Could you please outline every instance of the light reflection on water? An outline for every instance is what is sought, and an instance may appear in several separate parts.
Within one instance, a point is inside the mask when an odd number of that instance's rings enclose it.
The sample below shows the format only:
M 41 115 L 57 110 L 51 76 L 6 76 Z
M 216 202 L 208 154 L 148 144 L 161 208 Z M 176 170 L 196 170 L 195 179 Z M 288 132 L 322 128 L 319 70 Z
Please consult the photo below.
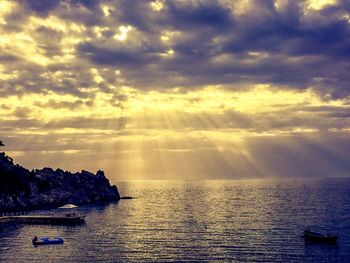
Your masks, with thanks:
M 30 225 L 20 226 L 9 224 L 0 225 L 0 262 L 52 261 L 51 262 L 99 262 L 182 261 L 276 262 L 350 262 L 350 179 L 323 179 L 319 180 L 280 181 L 262 180 L 236 181 L 131 181 L 118 183 L 119 189 L 122 195 L 135 196 L 134 200 L 123 200 L 118 203 L 105 206 L 93 206 L 80 207 L 74 211 L 86 214 L 86 224 L 81 226 L 48 226 Z M 340 236 L 338 246 L 329 246 L 306 243 L 302 237 L 302 232 L 306 227 L 326 231 L 330 231 Z M 65 241 L 64 245 L 36 247 L 32 247 L 31 240 L 34 235 L 43 236 L 62 236 Z

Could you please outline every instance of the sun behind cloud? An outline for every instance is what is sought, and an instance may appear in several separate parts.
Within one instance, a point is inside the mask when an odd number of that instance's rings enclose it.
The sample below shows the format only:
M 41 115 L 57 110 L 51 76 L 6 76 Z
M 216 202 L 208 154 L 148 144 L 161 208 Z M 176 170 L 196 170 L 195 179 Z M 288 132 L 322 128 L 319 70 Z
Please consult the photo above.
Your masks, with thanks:
M 339 1 L 194 1 L 135 1 L 132 9 L 128 1 L 44 1 L 39 5 L 34 1 L 0 1 L 0 114 L 1 128 L 0 135 L 17 161 L 28 167 L 53 166 L 73 170 L 84 168 L 92 170 L 105 169 L 113 179 L 171 179 L 240 178 L 268 176 L 284 176 L 347 175 L 350 170 L 346 157 L 349 153 L 349 55 L 347 49 L 349 38 L 348 7 Z

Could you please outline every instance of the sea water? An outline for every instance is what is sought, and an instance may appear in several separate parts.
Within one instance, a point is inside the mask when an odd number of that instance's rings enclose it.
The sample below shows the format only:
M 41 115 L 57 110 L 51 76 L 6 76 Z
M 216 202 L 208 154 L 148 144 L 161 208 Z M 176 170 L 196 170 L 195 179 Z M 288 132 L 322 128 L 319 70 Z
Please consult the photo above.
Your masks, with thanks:
M 136 197 L 131 200 L 122 200 L 115 204 L 95 206 L 83 206 L 69 211 L 86 215 L 86 224 L 77 226 L 64 226 L 0 224 L 0 262 L 195 262 L 344 262 L 350 262 L 350 179 L 334 179 L 327 178 L 308 180 L 266 180 L 226 181 L 131 181 L 117 182 L 121 194 Z M 305 228 L 323 232 L 339 235 L 338 245 L 329 245 L 306 242 L 302 235 Z M 63 245 L 40 246 L 34 247 L 31 242 L 34 235 L 54 237 L 59 236 L 65 240 Z M 60 211 L 38 211 L 35 213 L 63 213 Z

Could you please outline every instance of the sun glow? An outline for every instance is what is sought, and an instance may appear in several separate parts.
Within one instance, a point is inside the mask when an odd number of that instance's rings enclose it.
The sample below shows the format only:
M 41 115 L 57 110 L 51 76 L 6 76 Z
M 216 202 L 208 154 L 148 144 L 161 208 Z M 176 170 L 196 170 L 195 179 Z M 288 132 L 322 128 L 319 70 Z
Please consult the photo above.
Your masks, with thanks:
M 306 173 L 315 174 L 313 163 L 320 164 L 329 163 L 329 171 L 348 172 L 349 168 L 344 162 L 349 155 L 350 119 L 347 48 L 350 18 L 347 1 L 333 0 L 275 0 L 267 4 L 260 0 L 178 1 L 150 0 L 128 5 L 130 1 L 22 1 L 0 0 L 0 140 L 11 146 L 20 163 L 29 167 L 48 166 L 61 167 L 68 170 L 85 169 L 104 169 L 108 173 L 122 175 L 124 179 L 139 178 L 174 178 L 206 174 L 215 179 L 218 173 L 233 178 L 230 173 L 239 175 L 283 173 L 287 167 L 293 177 L 297 166 Z
M 183 92 L 180 88 L 171 89 L 166 92 L 154 91 L 141 91 L 127 86 L 115 87 L 113 93 L 90 91 L 94 94 L 94 98 L 79 99 L 71 95 L 64 95 L 51 92 L 45 95 L 33 94 L 22 97 L 12 96 L 7 98 L 0 107 L 0 116 L 4 122 L 17 122 L 21 125 L 34 125 L 12 131 L 15 136 L 24 136 L 37 139 L 50 137 L 49 142 L 60 145 L 59 149 L 44 153 L 35 153 L 48 162 L 47 158 L 61 158 L 64 165 L 67 160 L 84 159 L 88 165 L 89 159 L 98 154 L 100 162 L 93 162 L 94 166 L 103 167 L 109 173 L 117 173 L 128 179 L 157 178 L 177 178 L 185 175 L 190 177 L 205 173 L 225 173 L 229 171 L 240 174 L 248 173 L 263 174 L 267 172 L 265 167 L 256 160 L 251 142 L 259 138 L 284 140 L 286 147 L 298 147 L 293 138 L 300 136 L 315 138 L 324 125 L 329 125 L 329 132 L 336 134 L 349 133 L 350 125 L 334 128 L 336 120 L 332 123 L 319 125 L 323 115 L 314 110 L 323 107 L 348 108 L 348 102 L 343 100 L 325 101 L 310 90 L 301 91 L 278 89 L 268 85 L 256 85 L 249 88 L 232 90 L 218 86 L 211 86 L 201 89 Z M 91 69 L 92 74 L 99 83 L 100 72 L 96 69 Z M 21 147 L 13 153 L 21 159 Z M 75 169 L 73 164 L 70 169 Z
M 309 91 L 301 92 L 297 92 L 289 90 L 276 90 L 267 85 L 257 85 L 248 92 L 244 91 L 231 91 L 214 86 L 192 92 L 180 93 L 175 88 L 172 92 L 162 93 L 153 91 L 140 96 L 136 96 L 129 100 L 130 107 L 132 111 L 142 112 L 146 110 L 157 110 L 175 111 L 180 109 L 186 112 L 203 112 L 207 110 L 221 112 L 227 110 L 234 110 L 249 113 L 267 112 L 276 110 L 277 111 L 284 107 L 303 104 L 303 103 L 316 105 L 324 103 L 316 95 Z M 280 104 L 282 100 L 284 103 Z
M 101 9 L 104 15 L 104 16 L 109 17 L 111 14 L 112 8 L 108 6 L 104 5 L 100 7 L 102 8 Z
M 164 4 L 162 3 L 163 2 L 158 0 L 150 3 L 151 7 L 154 11 L 160 11 L 164 8 Z
M 128 25 L 127 26 L 123 25 L 118 27 L 119 33 L 115 34 L 113 38 L 118 40 L 122 42 L 126 40 L 128 36 L 128 34 L 133 28 L 132 26 Z
M 11 13 L 11 12 L 14 8 L 16 4 L 14 1 L 11 1 L 3 0 L 1 1 L 0 2 L 0 25 L 6 25 L 7 23 L 5 17 L 7 14 Z
M 337 0 L 309 0 L 307 6 L 307 7 L 311 9 L 318 10 L 322 9 L 327 6 L 334 5 L 337 3 Z
M 233 91 L 215 86 L 183 93 L 177 88 L 165 92 L 151 91 L 139 91 L 129 87 L 124 86 L 116 90 L 117 94 L 111 93 L 110 94 L 91 90 L 95 95 L 92 103 L 88 103 L 89 99 L 79 100 L 74 96 L 70 95 L 63 95 L 51 92 L 45 95 L 38 95 L 34 94 L 23 97 L 12 96 L 7 99 L 6 103 L 7 107 L 0 110 L 1 115 L 5 115 L 19 107 L 32 109 L 26 113 L 42 121 L 46 121 L 83 116 L 94 116 L 102 118 L 120 118 L 121 106 L 122 105 L 123 116 L 130 117 L 130 121 L 141 116 L 158 119 L 160 115 L 169 114 L 175 118 L 176 114 L 210 114 L 214 116 L 219 116 L 225 112 L 232 111 L 243 114 L 246 116 L 255 116 L 259 114 L 268 114 L 277 113 L 284 110 L 302 105 L 306 107 L 318 107 L 323 106 L 346 107 L 346 101 L 341 100 L 337 100 L 325 102 L 310 90 L 298 92 L 294 90 L 286 90 L 276 89 L 268 85 L 257 85 L 248 91 L 239 90 Z M 93 68 L 91 70 L 92 76 L 96 83 L 101 83 L 103 80 L 98 70 Z M 121 104 L 114 105 L 116 95 Z M 57 78 L 60 78 L 59 72 L 55 72 Z M 71 111 L 72 107 L 79 109 Z M 46 104 L 43 102 L 51 102 Z M 41 110 L 45 107 L 45 111 Z

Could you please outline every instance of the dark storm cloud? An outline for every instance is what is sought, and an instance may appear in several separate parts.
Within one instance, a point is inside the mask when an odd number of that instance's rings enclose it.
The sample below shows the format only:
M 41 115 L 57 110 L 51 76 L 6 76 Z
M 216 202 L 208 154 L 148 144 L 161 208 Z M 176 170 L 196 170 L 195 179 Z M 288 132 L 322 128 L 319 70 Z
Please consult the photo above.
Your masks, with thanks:
M 146 58 L 151 56 L 145 52 L 141 52 L 141 50 L 128 50 L 127 48 L 123 49 L 112 49 L 94 46 L 93 44 L 89 43 L 85 43 L 78 46 L 78 51 L 86 56 L 93 62 L 100 65 L 108 65 L 128 67 L 133 66 L 142 66 L 142 64 L 148 64 L 150 61 Z
M 94 9 L 98 7 L 98 3 L 102 1 L 96 0 L 72 0 L 70 1 L 74 4 L 81 4 L 86 7 L 90 9 Z
M 4 97 L 13 95 L 17 95 L 21 96 L 27 93 L 39 93 L 46 94 L 52 91 L 59 94 L 70 94 L 74 95 L 78 97 L 87 97 L 92 95 L 78 90 L 77 84 L 83 84 L 83 80 L 78 81 L 71 76 L 64 76 L 58 83 L 56 79 L 47 77 L 43 74 L 50 73 L 47 68 L 35 65 L 22 61 L 22 68 L 16 77 L 14 77 L 11 79 L 0 80 L 0 93 Z M 88 83 L 89 87 L 92 83 Z M 77 74 L 78 76 L 83 74 Z
M 134 5 L 124 1 L 116 1 L 115 5 L 119 15 L 115 20 L 133 25 L 142 32 L 143 42 L 132 50 L 118 47 L 119 43 L 112 44 L 113 39 L 106 37 L 103 41 L 99 40 L 82 43 L 76 48 L 78 53 L 96 65 L 125 68 L 124 73 L 134 86 L 140 87 L 151 86 L 156 87 L 158 76 L 163 76 L 167 81 L 167 86 L 187 86 L 211 84 L 227 84 L 235 82 L 286 84 L 298 88 L 304 88 L 313 85 L 342 96 L 346 95 L 348 80 L 350 35 L 349 24 L 344 18 L 331 12 L 324 14 L 315 12 L 311 14 L 303 13 L 303 6 L 300 2 L 290 1 L 282 10 L 276 10 L 272 1 L 255 1 L 253 9 L 244 15 L 234 16 L 234 7 L 227 7 L 217 2 L 208 1 L 188 2 L 178 1 L 164 2 L 164 8 L 159 12 L 150 10 L 149 3 L 144 1 L 132 1 Z M 163 30 L 178 31 L 179 35 L 167 46 L 159 40 Z M 168 47 L 176 51 L 172 57 L 162 57 L 156 55 L 166 51 Z M 230 60 L 220 63 L 220 55 L 232 56 Z M 338 4 L 337 10 L 345 11 L 347 6 Z M 267 55 L 253 58 L 252 52 Z M 219 62 L 214 64 L 216 58 Z M 334 70 L 329 70 L 331 65 Z
M 51 12 L 55 10 L 58 7 L 60 3 L 67 3 L 73 6 L 82 5 L 87 8 L 93 10 L 98 7 L 98 3 L 103 1 L 95 0 L 43 0 L 20 0 L 28 9 L 34 12 L 38 15 L 42 16 L 46 16 Z
M 9 54 L 0 54 L 0 62 L 5 62 L 3 63 L 10 62 L 14 62 L 18 61 L 18 59 L 15 55 Z
M 129 24 L 141 30 L 150 32 L 154 30 L 154 26 L 157 26 L 155 19 L 158 15 L 152 11 L 149 4 L 149 1 L 134 1 L 122 0 L 120 1 L 115 1 L 116 7 L 116 11 L 112 12 L 112 15 L 117 15 L 117 21 L 119 20 L 120 22 Z
M 216 30 L 229 29 L 233 24 L 233 17 L 231 14 L 230 9 L 220 5 L 217 1 L 209 1 L 203 2 L 199 1 L 195 3 L 193 2 L 188 2 L 170 1 L 166 3 L 167 6 L 165 12 L 167 12 L 166 17 L 164 20 L 167 24 L 175 29 L 183 29 L 185 30 L 198 29 L 198 27 L 212 27 L 218 29 Z
M 334 5 L 326 6 L 320 10 L 307 10 L 305 1 L 289 1 L 277 8 L 274 1 L 250 1 L 252 6 L 240 14 L 238 1 L 228 4 L 223 1 L 163 1 L 161 11 L 152 10 L 151 1 L 101 0 L 71 0 L 51 1 L 37 0 L 29 1 L 21 0 L 21 5 L 5 16 L 8 22 L 3 27 L 8 33 L 25 31 L 30 16 L 36 15 L 42 18 L 57 17 L 66 22 L 68 29 L 73 23 L 86 26 L 73 47 L 75 51 L 73 60 L 66 63 L 52 63 L 58 57 L 63 56 L 64 43 L 63 39 L 71 37 L 68 33 L 42 25 L 34 29 L 31 36 L 36 43 L 36 50 L 51 60 L 51 65 L 40 67 L 26 57 L 21 57 L 9 48 L 3 48 L 0 62 L 10 71 L 19 70 L 19 76 L 1 82 L 1 94 L 15 94 L 28 91 L 35 92 L 44 92 L 48 90 L 63 93 L 69 93 L 82 97 L 87 95 L 78 88 L 88 89 L 97 87 L 107 93 L 109 85 L 117 84 L 113 71 L 117 69 L 122 72 L 123 84 L 137 88 L 158 89 L 179 86 L 190 88 L 214 84 L 222 84 L 234 88 L 241 83 L 267 83 L 303 89 L 313 86 L 321 95 L 339 98 L 347 96 L 349 92 L 350 46 L 350 28 L 349 20 L 346 16 L 350 10 L 348 1 L 339 1 Z M 92 77 L 83 72 L 88 72 L 90 68 L 109 69 L 111 75 L 105 74 L 103 79 L 108 79 L 107 83 L 97 85 Z M 133 28 L 124 42 L 118 41 L 113 37 L 121 25 L 131 25 Z M 63 71 L 60 83 L 55 79 L 44 78 L 43 73 Z M 103 6 L 108 9 L 109 16 L 104 16 Z M 161 37 L 169 33 L 167 41 L 163 41 Z M 100 35 L 96 36 L 96 28 L 100 30 Z M 167 55 L 170 50 L 175 53 Z
M 22 0 L 23 3 L 32 11 L 39 15 L 43 16 L 47 16 L 49 12 L 53 10 L 59 5 L 60 1 L 61 0 Z
M 162 13 L 155 12 L 150 5 L 151 1 L 138 1 L 123 0 L 119 1 L 115 1 L 118 10 L 119 20 L 122 22 L 130 24 L 143 31 L 148 31 L 152 32 L 156 29 L 167 27 L 175 29 L 188 30 L 197 29 L 202 26 L 209 27 L 215 27 L 221 30 L 224 28 L 228 29 L 232 22 L 233 17 L 231 16 L 230 9 L 220 5 L 217 1 L 198 1 L 194 2 L 178 1 L 170 1 L 164 2 L 164 9 L 162 9 Z

